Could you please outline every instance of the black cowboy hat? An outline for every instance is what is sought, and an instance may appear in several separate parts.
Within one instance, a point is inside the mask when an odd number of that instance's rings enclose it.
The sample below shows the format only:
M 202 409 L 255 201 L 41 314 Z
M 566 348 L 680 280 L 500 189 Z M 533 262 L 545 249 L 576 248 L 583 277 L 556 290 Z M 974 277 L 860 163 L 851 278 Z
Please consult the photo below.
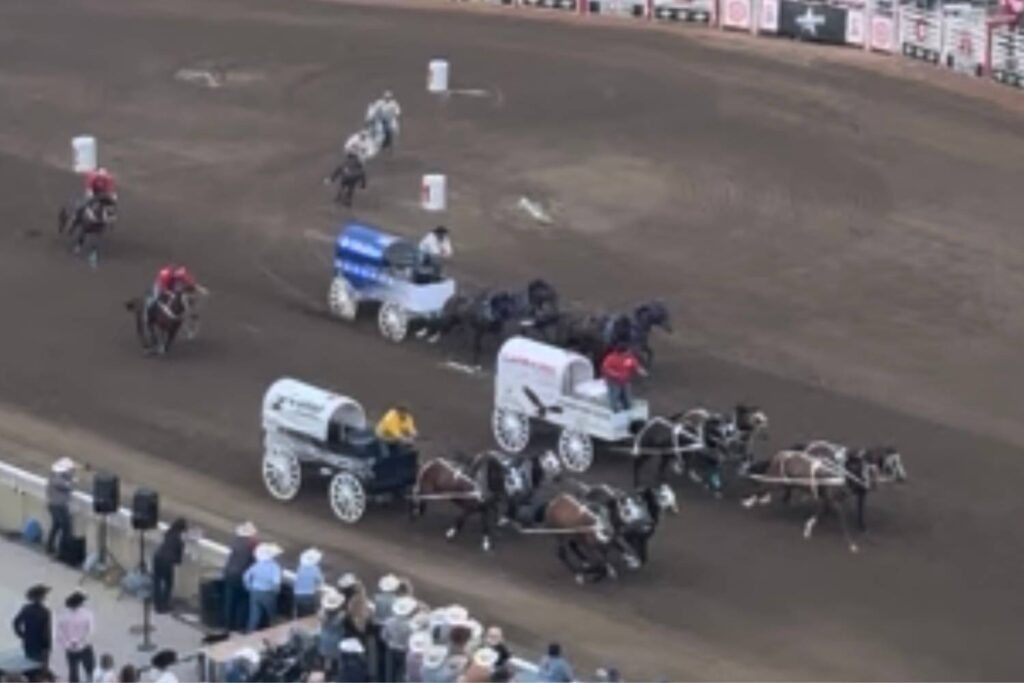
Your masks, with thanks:
M 178 661 L 178 657 L 176 651 L 168 649 L 164 649 L 156 653 L 151 659 L 151 665 L 155 668 L 162 670 L 174 665 Z
M 51 591 L 50 587 L 44 584 L 36 584 L 29 588 L 26 594 L 26 599 L 30 601 L 37 601 L 42 599 Z
M 441 235 L 445 235 L 449 233 L 449 231 L 447 227 L 443 225 L 439 225 L 432 231 L 436 234 Z
M 65 606 L 71 609 L 76 609 L 86 602 L 87 597 L 85 593 L 79 590 L 75 590 L 65 599 Z

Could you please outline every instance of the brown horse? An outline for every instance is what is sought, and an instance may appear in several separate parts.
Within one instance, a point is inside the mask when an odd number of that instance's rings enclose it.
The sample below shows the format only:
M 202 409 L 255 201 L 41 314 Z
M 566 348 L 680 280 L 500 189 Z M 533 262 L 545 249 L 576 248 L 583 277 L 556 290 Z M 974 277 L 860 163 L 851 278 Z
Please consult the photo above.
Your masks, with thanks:
M 574 574 L 577 582 L 582 584 L 589 580 L 597 581 L 606 578 L 614 578 L 618 575 L 610 559 L 611 546 L 614 536 L 614 531 L 606 514 L 597 506 L 586 504 L 570 493 L 559 493 L 543 507 L 542 527 L 532 531 L 536 533 L 558 535 L 557 553 L 559 558 Z
M 454 504 L 460 511 L 454 523 L 446 532 L 446 537 L 450 540 L 460 533 L 469 516 L 478 515 L 481 522 L 483 551 L 491 549 L 491 530 L 498 509 L 504 497 L 504 468 L 494 452 L 484 452 L 476 455 L 464 466 L 445 458 L 434 458 L 421 467 L 410 500 L 410 516 L 414 519 L 425 514 L 427 503 L 433 500 L 445 500 Z

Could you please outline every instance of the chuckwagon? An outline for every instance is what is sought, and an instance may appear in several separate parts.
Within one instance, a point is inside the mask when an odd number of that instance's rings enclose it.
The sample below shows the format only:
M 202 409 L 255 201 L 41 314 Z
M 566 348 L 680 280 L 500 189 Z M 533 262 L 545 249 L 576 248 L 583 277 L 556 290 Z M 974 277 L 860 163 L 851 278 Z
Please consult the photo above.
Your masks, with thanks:
M 283 378 L 273 383 L 264 395 L 262 413 L 263 441 L 262 477 L 268 492 L 279 501 L 291 501 L 298 493 L 305 478 L 312 477 L 329 478 L 328 496 L 333 513 L 345 523 L 355 523 L 364 515 L 368 499 L 376 497 L 404 498 L 415 482 L 418 469 L 418 457 L 414 448 L 404 444 L 382 442 L 368 425 L 363 407 L 355 400 L 293 379 Z
M 608 442 L 630 441 L 634 425 L 639 426 L 647 422 L 650 410 L 646 401 L 634 399 L 630 408 L 623 411 L 612 411 L 605 380 L 596 379 L 591 361 L 580 354 L 524 337 L 513 337 L 504 343 L 499 352 L 497 361 L 492 429 L 497 442 L 506 452 L 517 453 L 523 451 L 530 442 L 532 420 L 539 420 L 559 428 L 558 452 L 567 469 L 576 473 L 586 471 L 593 461 L 595 439 Z
M 439 315 L 447 301 L 454 295 L 456 287 L 454 280 L 443 276 L 438 265 L 425 259 L 415 244 L 367 224 L 351 222 L 344 225 L 336 238 L 334 253 L 334 275 L 328 292 L 328 303 L 332 314 L 347 320 L 355 320 L 361 302 L 380 303 L 377 319 L 381 335 L 390 341 L 401 342 L 407 336 L 411 321 Z

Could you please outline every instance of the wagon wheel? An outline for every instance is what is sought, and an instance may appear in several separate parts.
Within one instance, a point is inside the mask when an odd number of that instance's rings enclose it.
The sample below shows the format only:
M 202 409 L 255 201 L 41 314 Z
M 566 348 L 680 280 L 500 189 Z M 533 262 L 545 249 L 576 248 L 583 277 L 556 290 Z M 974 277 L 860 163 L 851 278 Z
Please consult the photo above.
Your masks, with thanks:
M 328 305 L 331 313 L 343 319 L 351 321 L 355 319 L 357 312 L 358 303 L 353 295 L 350 287 L 347 281 L 342 278 L 337 277 L 332 280 L 328 294 Z
M 566 468 L 570 471 L 576 473 L 582 473 L 588 470 L 592 463 L 594 455 L 592 439 L 584 433 L 568 429 L 563 429 L 559 437 L 558 446 L 558 452 Z
M 269 493 L 278 500 L 289 501 L 295 498 L 301 488 L 301 468 L 298 458 L 292 453 L 272 443 L 268 443 L 264 455 L 262 465 L 262 474 L 264 483 Z
M 386 302 L 381 305 L 378 317 L 378 326 L 383 337 L 393 342 L 397 343 L 403 341 L 407 335 L 409 322 L 407 313 L 401 306 L 393 302 Z
M 329 491 L 329 498 L 332 509 L 337 517 L 344 522 L 351 524 L 359 521 L 365 512 L 366 506 L 366 493 L 360 480 L 350 472 L 338 472 L 331 481 Z
M 525 414 L 502 408 L 496 408 L 492 416 L 492 430 L 496 441 L 505 452 L 514 454 L 522 452 L 529 443 L 530 435 L 530 426 L 529 419 Z

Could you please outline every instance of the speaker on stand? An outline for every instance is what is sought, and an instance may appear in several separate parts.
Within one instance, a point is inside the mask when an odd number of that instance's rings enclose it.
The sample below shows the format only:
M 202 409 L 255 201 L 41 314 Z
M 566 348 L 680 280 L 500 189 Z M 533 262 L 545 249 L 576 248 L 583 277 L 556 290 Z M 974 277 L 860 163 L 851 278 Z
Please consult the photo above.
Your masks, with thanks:
M 131 526 L 138 532 L 139 542 L 139 559 L 138 572 L 141 578 L 141 592 L 143 600 L 143 624 L 131 627 L 130 633 L 142 635 L 142 641 L 138 649 L 144 652 L 153 651 L 156 646 L 150 641 L 150 634 L 155 630 L 151 623 L 153 592 L 153 581 L 146 560 L 146 532 L 157 528 L 159 519 L 159 496 L 154 490 L 139 488 L 133 495 L 131 510 Z
M 97 577 L 103 577 L 114 567 L 123 574 L 124 570 L 115 557 L 109 553 L 109 528 L 108 524 L 110 515 L 118 513 L 120 506 L 120 493 L 119 478 L 115 475 L 105 471 L 98 471 L 94 477 L 93 482 L 93 513 L 99 517 L 97 545 L 97 553 L 90 556 L 85 564 L 84 573 L 80 583 L 90 576 Z

